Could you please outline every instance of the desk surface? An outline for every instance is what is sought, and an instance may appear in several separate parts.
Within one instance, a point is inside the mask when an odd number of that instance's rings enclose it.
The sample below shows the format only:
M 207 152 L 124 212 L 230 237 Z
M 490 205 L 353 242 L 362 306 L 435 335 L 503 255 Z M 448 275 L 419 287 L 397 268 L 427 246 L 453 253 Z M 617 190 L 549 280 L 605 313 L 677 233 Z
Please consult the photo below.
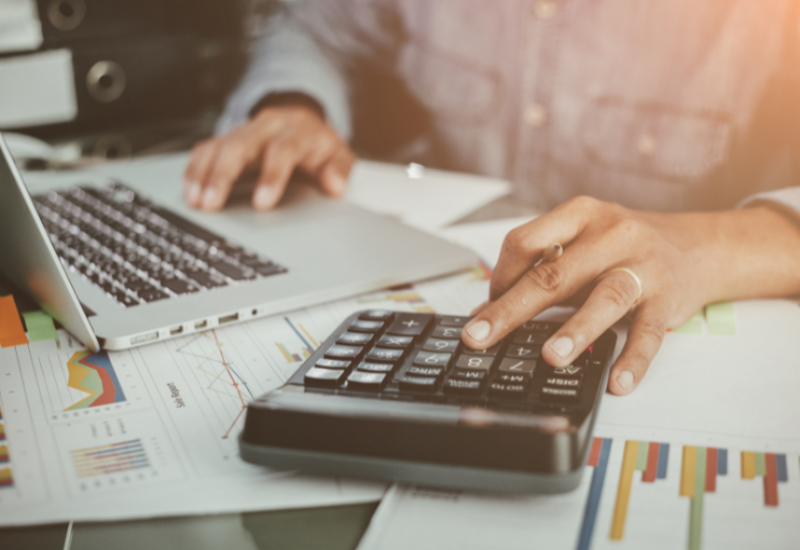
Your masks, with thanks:
M 357 505 L 210 516 L 163 518 L 139 521 L 77 524 L 73 526 L 71 550 L 96 550 L 112 548 L 116 550 L 167 549 L 217 550 L 222 547 L 231 550 L 300 550 L 324 548 L 328 550 L 350 550 L 355 548 L 368 525 L 378 503 Z M 60 550 L 66 547 L 67 524 L 57 524 L 37 527 L 0 529 L 0 548 L 14 550 L 24 548 L 28 550 Z M 459 224 L 535 214 L 534 210 L 515 204 L 512 198 L 502 198 L 459 221 Z

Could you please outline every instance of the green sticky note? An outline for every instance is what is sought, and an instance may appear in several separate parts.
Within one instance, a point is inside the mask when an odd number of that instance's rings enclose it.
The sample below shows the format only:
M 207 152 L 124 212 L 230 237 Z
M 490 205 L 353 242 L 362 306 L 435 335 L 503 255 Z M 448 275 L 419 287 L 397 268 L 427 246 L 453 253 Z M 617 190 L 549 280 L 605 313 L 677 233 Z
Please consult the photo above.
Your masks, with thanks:
M 736 335 L 736 322 L 734 304 L 731 302 L 710 304 L 706 306 L 706 319 L 710 335 Z
M 28 337 L 31 342 L 57 339 L 58 335 L 52 317 L 42 311 L 37 311 L 33 312 L 26 312 L 22 313 L 28 333 Z
M 673 332 L 677 333 L 686 334 L 702 334 L 703 330 L 703 315 L 701 310 L 696 313 L 692 318 L 683 325 L 679 327 L 674 329 Z

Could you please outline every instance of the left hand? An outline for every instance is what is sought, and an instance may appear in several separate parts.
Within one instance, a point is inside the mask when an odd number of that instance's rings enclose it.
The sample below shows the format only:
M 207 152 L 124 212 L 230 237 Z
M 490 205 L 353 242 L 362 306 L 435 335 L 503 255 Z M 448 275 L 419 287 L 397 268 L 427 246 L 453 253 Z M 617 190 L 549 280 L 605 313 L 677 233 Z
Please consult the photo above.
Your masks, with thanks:
M 609 377 L 609 391 L 619 395 L 628 394 L 641 382 L 668 329 L 682 325 L 707 302 L 748 297 L 785 295 L 800 291 L 800 275 L 784 273 L 786 268 L 800 268 L 796 246 L 800 245 L 800 229 L 786 217 L 766 207 L 715 213 L 667 214 L 640 212 L 581 196 L 508 233 L 491 282 L 490 301 L 476 311 L 476 316 L 465 328 L 462 341 L 473 349 L 487 349 L 520 325 L 554 304 L 566 303 L 580 306 L 577 312 L 543 345 L 542 356 L 552 366 L 568 366 L 601 334 L 626 314 L 633 314 L 627 341 Z M 557 260 L 535 266 L 545 248 L 556 241 L 564 246 L 564 254 Z M 623 271 L 608 272 L 620 267 L 632 270 L 642 282 L 642 294 L 638 301 L 639 286 L 633 276 Z M 782 254 L 795 264 L 776 266 L 776 257 Z

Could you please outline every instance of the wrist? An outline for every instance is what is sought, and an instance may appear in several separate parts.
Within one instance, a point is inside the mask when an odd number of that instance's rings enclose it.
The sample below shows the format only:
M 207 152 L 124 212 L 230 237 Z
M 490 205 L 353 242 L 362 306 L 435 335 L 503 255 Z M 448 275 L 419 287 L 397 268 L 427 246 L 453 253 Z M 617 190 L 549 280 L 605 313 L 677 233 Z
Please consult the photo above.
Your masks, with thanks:
M 321 120 L 325 121 L 325 113 L 320 103 L 310 96 L 299 92 L 283 92 L 268 94 L 253 107 L 250 112 L 250 118 L 253 118 L 265 109 L 279 107 L 297 107 L 304 108 L 312 112 Z

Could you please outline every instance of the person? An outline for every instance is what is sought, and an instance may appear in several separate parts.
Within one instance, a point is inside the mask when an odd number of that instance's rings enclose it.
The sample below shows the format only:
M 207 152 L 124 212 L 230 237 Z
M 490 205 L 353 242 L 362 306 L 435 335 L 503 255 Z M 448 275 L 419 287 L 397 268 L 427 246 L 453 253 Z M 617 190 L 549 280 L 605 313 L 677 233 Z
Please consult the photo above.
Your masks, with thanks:
M 261 172 L 251 201 L 256 209 L 268 210 L 277 204 L 295 168 L 314 176 L 325 193 L 340 196 L 355 158 L 348 144 L 360 105 L 355 90 L 365 70 L 396 77 L 430 116 L 427 133 L 444 166 L 511 179 L 518 199 L 553 210 L 512 231 L 506 238 L 491 283 L 490 297 L 463 331 L 463 341 L 472 348 L 486 348 L 546 308 L 565 301 L 581 307 L 543 347 L 542 356 L 556 367 L 568 365 L 610 326 L 627 314 L 631 321 L 625 346 L 611 373 L 608 389 L 619 396 L 630 393 L 642 380 L 668 329 L 681 325 L 707 302 L 800 294 L 800 189 L 796 184 L 800 55 L 800 3 L 789 0 L 710 0 L 700 3 L 684 0 L 632 3 L 613 0 L 296 0 L 274 17 L 238 90 L 231 97 L 214 138 L 195 146 L 186 170 L 184 192 L 190 205 L 212 211 L 222 207 L 235 180 L 249 167 Z M 552 242 L 564 245 L 563 255 L 553 262 L 538 262 Z

